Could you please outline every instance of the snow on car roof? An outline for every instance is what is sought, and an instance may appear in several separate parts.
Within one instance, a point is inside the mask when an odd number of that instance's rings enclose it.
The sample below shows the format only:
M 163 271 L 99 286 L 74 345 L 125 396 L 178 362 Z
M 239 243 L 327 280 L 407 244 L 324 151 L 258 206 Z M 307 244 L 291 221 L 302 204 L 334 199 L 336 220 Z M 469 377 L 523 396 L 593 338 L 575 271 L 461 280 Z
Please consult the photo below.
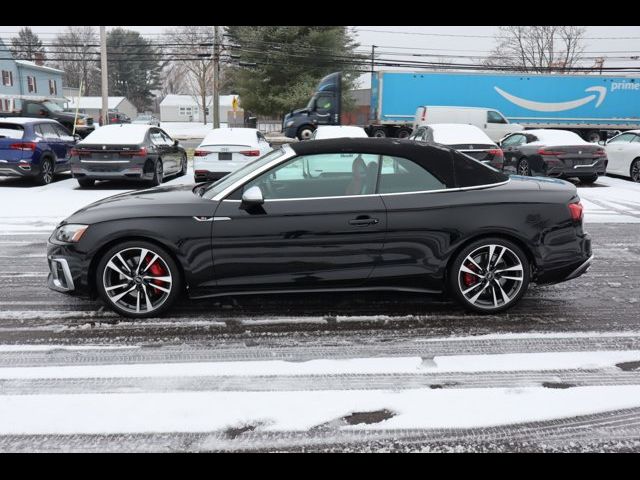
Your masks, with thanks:
M 147 132 L 153 126 L 140 124 L 120 124 L 116 125 L 108 125 L 100 127 L 90 134 L 84 139 L 78 143 L 79 145 L 100 143 L 101 144 L 139 144 L 143 143 Z
M 429 126 L 433 131 L 434 141 L 443 145 L 472 144 L 485 144 L 494 145 L 495 143 L 479 128 L 473 125 L 463 124 L 430 124 Z
M 34 122 L 40 122 L 59 123 L 55 120 L 45 118 L 27 117 L 0 117 L 0 122 L 7 123 L 19 124 L 21 125 Z
M 225 144 L 232 142 L 240 142 L 253 144 L 257 143 L 257 129 L 249 128 L 217 128 L 208 133 L 199 146 L 214 145 L 223 143 Z
M 546 145 L 571 145 L 575 144 L 579 145 L 584 144 L 589 144 L 578 135 L 572 132 L 564 130 L 544 129 L 535 129 L 533 130 L 527 130 L 523 133 L 534 135 L 539 140 L 531 143 L 543 143 Z
M 363 128 L 355 126 L 319 126 L 316 134 L 314 138 L 317 139 L 344 138 L 342 137 L 361 138 L 366 138 L 368 136 Z

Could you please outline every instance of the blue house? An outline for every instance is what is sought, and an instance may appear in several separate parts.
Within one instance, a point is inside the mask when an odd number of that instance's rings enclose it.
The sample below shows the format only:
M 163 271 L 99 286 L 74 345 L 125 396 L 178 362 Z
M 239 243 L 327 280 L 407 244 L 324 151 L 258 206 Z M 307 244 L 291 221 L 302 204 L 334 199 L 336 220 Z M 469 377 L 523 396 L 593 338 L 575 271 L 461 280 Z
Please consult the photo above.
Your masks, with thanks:
M 0 38 L 0 115 L 4 112 L 9 112 L 21 110 L 21 99 L 44 100 L 50 100 L 61 104 L 66 101 L 63 95 L 63 71 L 61 70 L 37 64 L 31 61 L 21 60 L 15 60 L 10 50 Z

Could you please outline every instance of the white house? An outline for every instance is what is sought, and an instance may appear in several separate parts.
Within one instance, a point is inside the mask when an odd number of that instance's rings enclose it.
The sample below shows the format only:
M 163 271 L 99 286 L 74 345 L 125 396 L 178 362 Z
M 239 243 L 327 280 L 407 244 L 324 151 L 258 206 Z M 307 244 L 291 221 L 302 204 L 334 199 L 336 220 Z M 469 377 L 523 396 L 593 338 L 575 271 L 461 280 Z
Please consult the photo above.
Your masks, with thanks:
M 201 98 L 188 95 L 168 94 L 160 104 L 160 120 L 163 122 L 203 122 L 203 117 L 202 107 L 199 105 Z M 223 123 L 229 123 L 233 119 L 232 106 L 234 97 L 239 98 L 237 95 L 220 95 L 219 102 L 220 121 Z M 208 111 L 207 118 L 208 123 L 212 121 L 212 97 L 207 95 L 206 100 Z M 243 123 L 243 112 L 239 107 L 236 113 L 237 121 Z
M 79 108 L 79 112 L 87 114 L 95 119 L 99 119 L 102 108 L 102 97 L 96 96 L 86 96 L 84 97 L 80 97 Z M 125 114 L 134 119 L 138 114 L 137 108 L 125 97 L 108 97 L 108 109 L 117 111 Z M 70 96 L 68 101 L 66 107 L 72 109 L 76 109 L 77 105 L 78 97 Z

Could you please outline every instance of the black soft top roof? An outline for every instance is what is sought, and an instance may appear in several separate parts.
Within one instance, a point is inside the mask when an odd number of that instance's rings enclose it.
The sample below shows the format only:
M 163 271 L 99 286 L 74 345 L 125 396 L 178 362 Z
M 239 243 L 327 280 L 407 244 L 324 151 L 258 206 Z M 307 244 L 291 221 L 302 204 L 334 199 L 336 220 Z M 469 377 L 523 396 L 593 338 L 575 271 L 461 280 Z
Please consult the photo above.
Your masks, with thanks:
M 507 176 L 467 156 L 447 147 L 422 142 L 403 139 L 385 138 L 337 138 L 333 139 L 304 141 L 290 144 L 291 148 L 299 155 L 323 154 L 328 153 L 352 153 L 375 154 L 401 157 L 412 160 L 421 165 L 438 178 L 449 187 L 463 187 L 493 184 L 507 180 Z

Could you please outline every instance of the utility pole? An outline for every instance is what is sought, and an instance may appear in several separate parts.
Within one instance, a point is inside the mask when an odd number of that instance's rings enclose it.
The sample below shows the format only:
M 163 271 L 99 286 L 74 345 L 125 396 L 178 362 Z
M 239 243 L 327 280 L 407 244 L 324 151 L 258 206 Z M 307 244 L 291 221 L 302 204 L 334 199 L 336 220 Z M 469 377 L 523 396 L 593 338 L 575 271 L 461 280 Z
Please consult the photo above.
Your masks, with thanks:
M 220 48 L 219 47 L 218 26 L 214 26 L 213 51 L 213 89 L 212 102 L 213 124 L 214 129 L 220 127 L 219 108 L 219 61 L 220 57 L 219 52 Z
M 372 45 L 371 54 L 371 82 L 373 85 L 374 71 L 374 67 L 375 51 L 376 45 Z
M 102 103 L 102 125 L 108 125 L 108 83 L 107 60 L 107 55 L 106 32 L 105 26 L 100 26 L 100 36 L 101 58 L 101 81 Z

